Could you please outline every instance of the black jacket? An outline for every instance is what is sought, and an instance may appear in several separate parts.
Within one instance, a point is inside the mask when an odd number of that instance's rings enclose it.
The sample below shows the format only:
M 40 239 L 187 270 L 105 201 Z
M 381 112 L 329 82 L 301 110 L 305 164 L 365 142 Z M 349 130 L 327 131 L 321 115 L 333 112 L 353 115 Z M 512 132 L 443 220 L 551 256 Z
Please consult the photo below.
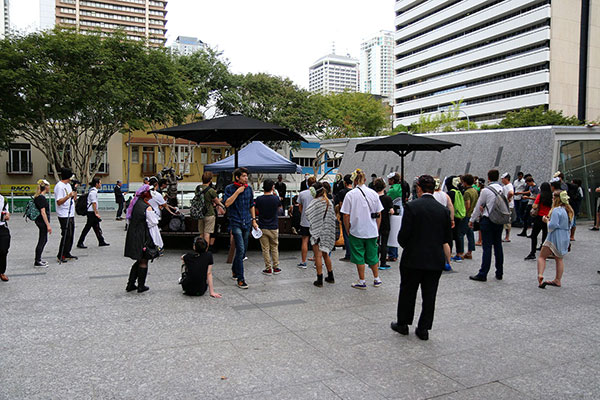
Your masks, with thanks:
M 152 241 L 146 221 L 146 210 L 149 206 L 142 199 L 138 199 L 132 211 L 126 236 L 124 252 L 124 256 L 135 260 L 139 260 L 143 258 L 143 250 L 147 243 L 152 243 Z
M 431 195 L 424 195 L 420 198 L 409 202 L 405 205 L 401 228 L 398 237 L 398 242 L 404 249 L 401 257 L 400 268 L 405 268 L 427 270 L 442 270 L 446 262 L 443 247 L 443 243 L 451 243 L 452 235 L 450 213 L 448 209 L 440 204 Z

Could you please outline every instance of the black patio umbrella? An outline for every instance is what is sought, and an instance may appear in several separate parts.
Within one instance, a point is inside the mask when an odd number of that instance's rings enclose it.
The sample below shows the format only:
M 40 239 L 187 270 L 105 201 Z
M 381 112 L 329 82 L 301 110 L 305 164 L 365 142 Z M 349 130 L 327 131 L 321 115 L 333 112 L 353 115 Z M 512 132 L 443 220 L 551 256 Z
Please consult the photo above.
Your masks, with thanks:
M 235 168 L 238 168 L 238 150 L 246 143 L 257 140 L 260 141 L 286 141 L 290 142 L 297 141 L 306 141 L 301 135 L 286 128 L 280 126 L 244 116 L 239 113 L 230 115 L 172 127 L 151 131 L 148 133 L 156 133 L 192 141 L 197 143 L 201 143 L 225 141 L 234 148 L 235 158 Z
M 455 146 L 460 146 L 460 144 L 434 139 L 426 137 L 422 135 L 414 135 L 406 133 L 400 133 L 392 136 L 388 136 L 363 143 L 358 144 L 355 149 L 356 152 L 361 151 L 392 151 L 401 157 L 401 175 L 404 180 L 404 157 L 414 151 L 436 151 L 441 152 L 442 150 L 451 148 Z

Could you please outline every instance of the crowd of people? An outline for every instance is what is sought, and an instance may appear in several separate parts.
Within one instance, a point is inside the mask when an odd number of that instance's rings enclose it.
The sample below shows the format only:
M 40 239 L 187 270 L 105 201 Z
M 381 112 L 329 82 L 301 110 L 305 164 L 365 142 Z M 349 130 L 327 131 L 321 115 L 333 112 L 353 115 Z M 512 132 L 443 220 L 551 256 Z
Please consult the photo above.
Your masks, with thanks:
M 364 171 L 357 169 L 350 174 L 337 176 L 333 186 L 308 175 L 303 182 L 304 189 L 290 200 L 289 214 L 301 237 L 300 268 L 306 269 L 309 261 L 313 261 L 316 272 L 315 287 L 335 283 L 331 254 L 338 240 L 344 239 L 344 254 L 340 261 L 356 264 L 357 279 L 350 287 L 361 290 L 367 290 L 366 268 L 371 270 L 373 288 L 384 284 L 378 272 L 390 268 L 390 263 L 398 260 L 398 246 L 403 248 L 400 264 L 401 279 L 397 320 L 392 325 L 393 330 L 405 335 L 413 321 L 417 289 L 421 287 L 423 298 L 422 311 L 415 333 L 425 341 L 432 326 L 437 288 L 443 271 L 451 271 L 456 263 L 472 259 L 477 245 L 482 248 L 480 269 L 469 279 L 482 282 L 486 281 L 494 255 L 496 280 L 504 278 L 503 244 L 511 241 L 511 227 L 519 227 L 522 231 L 516 236 L 529 238 L 532 247 L 524 260 L 537 260 L 537 283 L 540 288 L 561 287 L 564 270 L 564 257 L 571 249 L 571 242 L 575 240 L 576 219 L 583 197 L 580 180 L 565 182 L 563 173 L 557 172 L 550 181 L 538 186 L 531 175 L 519 172 L 513 182 L 509 174 L 494 169 L 488 171 L 486 179 L 468 174 L 441 178 L 424 175 L 414 179 L 412 187 L 396 172 L 389 173 L 385 179 L 372 174 L 369 184 Z M 263 194 L 255 198 L 252 187 L 248 183 L 248 170 L 240 167 L 233 172 L 233 182 L 225 187 L 220 197 L 214 189 L 210 172 L 204 173 L 195 193 L 190 212 L 198 222 L 199 236 L 194 239 L 193 252 L 182 256 L 182 275 L 180 281 L 185 295 L 200 296 L 208 291 L 211 297 L 222 297 L 214 289 L 212 277 L 214 235 L 217 215 L 226 214 L 231 241 L 235 249 L 232 265 L 232 277 L 239 289 L 248 289 L 244 268 L 250 233 L 260 241 L 264 263 L 263 274 L 270 276 L 282 273 L 279 261 L 279 218 L 286 206 L 286 186 L 280 174 L 276 182 L 267 178 L 262 184 Z M 115 200 L 118 206 L 116 219 L 121 221 L 125 205 L 127 223 L 124 255 L 133 260 L 126 288 L 128 292 L 145 292 L 148 263 L 161 255 L 163 244 L 160 229 L 162 216 L 166 213 L 174 215 L 179 211 L 167 202 L 161 192 L 167 183 L 153 177 L 147 179 L 126 204 L 120 181 L 114 188 Z M 70 169 L 64 168 L 54 189 L 57 217 L 62 231 L 56 259 L 62 263 L 78 259 L 71 253 L 75 230 L 75 212 L 78 205 L 77 184 Z M 33 204 L 38 213 L 34 220 L 39 232 L 34 261 L 34 267 L 47 268 L 48 264 L 41 256 L 52 228 L 49 203 L 46 197 L 50 189 L 49 181 L 38 180 Z M 93 178 L 82 206 L 87 219 L 76 245 L 83 250 L 87 233 L 93 229 L 100 247 L 109 246 L 102 233 L 98 202 L 101 179 Z M 5 271 L 10 238 L 7 222 L 10 218 L 4 199 L 0 195 L 0 279 L 8 281 Z M 556 261 L 555 279 L 543 280 L 548 258 Z

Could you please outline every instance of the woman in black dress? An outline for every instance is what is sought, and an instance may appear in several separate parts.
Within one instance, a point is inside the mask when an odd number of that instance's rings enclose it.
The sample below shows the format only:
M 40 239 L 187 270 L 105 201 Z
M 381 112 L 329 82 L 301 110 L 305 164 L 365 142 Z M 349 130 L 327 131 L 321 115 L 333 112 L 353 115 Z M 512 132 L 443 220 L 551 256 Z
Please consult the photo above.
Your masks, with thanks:
M 47 268 L 49 263 L 41 259 L 44 248 L 48 240 L 48 234 L 52 234 L 52 229 L 50 225 L 50 210 L 49 203 L 46 197 L 50 187 L 49 181 L 41 179 L 37 181 L 38 186 L 34 198 L 35 207 L 40 211 L 40 215 L 35 219 L 35 223 L 38 228 L 39 232 L 38 242 L 35 251 L 34 267 Z
M 194 253 L 188 253 L 181 257 L 183 261 L 182 270 L 182 278 L 180 282 L 184 291 L 184 294 L 192 296 L 203 296 L 208 288 L 211 297 L 220 298 L 221 294 L 214 292 L 212 273 L 213 258 L 212 253 L 208 251 L 208 245 L 202 236 L 197 236 L 194 241 Z
M 124 256 L 135 260 L 130 271 L 128 283 L 126 289 L 128 292 L 136 290 L 140 293 L 150 289 L 145 284 L 147 275 L 148 263 L 150 257 L 147 250 L 150 246 L 154 247 L 150 234 L 146 214 L 154 212 L 148 201 L 151 197 L 149 185 L 143 185 L 136 193 L 135 197 L 131 202 L 127 210 L 127 219 L 129 223 L 127 232 L 124 252 Z

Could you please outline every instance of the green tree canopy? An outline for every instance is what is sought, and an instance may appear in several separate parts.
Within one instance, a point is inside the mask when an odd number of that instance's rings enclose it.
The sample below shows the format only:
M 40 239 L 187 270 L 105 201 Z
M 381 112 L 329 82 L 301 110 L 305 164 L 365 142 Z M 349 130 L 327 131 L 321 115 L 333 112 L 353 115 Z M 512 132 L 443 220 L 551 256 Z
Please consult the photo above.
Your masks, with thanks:
M 562 111 L 546 110 L 542 105 L 533 109 L 523 109 L 516 111 L 508 112 L 505 117 L 497 126 L 497 128 L 509 128 L 528 127 L 539 126 L 559 125 L 563 126 L 580 125 L 584 124 L 574 116 L 564 117 Z
M 90 180 L 97 171 L 106 150 L 106 146 L 112 135 L 125 129 L 141 129 L 151 121 L 180 123 L 186 115 L 186 92 L 172 58 L 163 50 L 147 48 L 140 43 L 127 40 L 123 34 L 105 37 L 93 34 L 82 35 L 70 30 L 56 29 L 52 31 L 5 38 L 0 44 L 0 134 L 5 142 L 21 136 L 43 153 L 54 168 L 55 177 L 60 166 L 71 167 L 80 179 Z

